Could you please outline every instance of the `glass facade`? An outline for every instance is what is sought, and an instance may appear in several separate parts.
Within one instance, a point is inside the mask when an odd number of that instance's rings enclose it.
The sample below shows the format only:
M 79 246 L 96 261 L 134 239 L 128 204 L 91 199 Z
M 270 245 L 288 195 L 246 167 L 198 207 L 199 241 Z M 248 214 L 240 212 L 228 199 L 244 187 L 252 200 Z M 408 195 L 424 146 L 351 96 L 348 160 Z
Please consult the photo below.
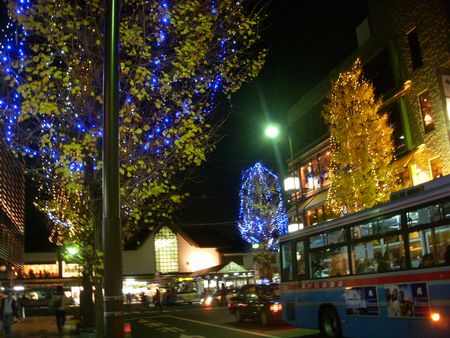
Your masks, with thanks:
M 25 192 L 25 179 L 23 171 L 4 143 L 0 140 L 0 265 L 5 266 L 16 266 L 20 270 L 23 264 L 24 236 L 24 214 Z
M 179 272 L 178 255 L 178 248 L 177 235 L 168 227 L 164 225 L 155 235 L 155 247 L 156 269 L 158 272 L 162 273 Z

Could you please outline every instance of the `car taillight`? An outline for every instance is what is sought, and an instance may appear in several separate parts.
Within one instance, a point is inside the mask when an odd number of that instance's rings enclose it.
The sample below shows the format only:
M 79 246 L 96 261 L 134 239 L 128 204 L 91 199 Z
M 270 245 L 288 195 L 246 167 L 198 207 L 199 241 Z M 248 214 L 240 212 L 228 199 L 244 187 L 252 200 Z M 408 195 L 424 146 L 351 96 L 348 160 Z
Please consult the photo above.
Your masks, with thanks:
M 125 323 L 124 326 L 124 333 L 127 335 L 132 333 L 132 331 L 131 324 L 129 323 Z
M 270 307 L 270 311 L 273 312 L 277 312 L 282 310 L 282 304 L 277 303 L 275 304 L 271 304 Z

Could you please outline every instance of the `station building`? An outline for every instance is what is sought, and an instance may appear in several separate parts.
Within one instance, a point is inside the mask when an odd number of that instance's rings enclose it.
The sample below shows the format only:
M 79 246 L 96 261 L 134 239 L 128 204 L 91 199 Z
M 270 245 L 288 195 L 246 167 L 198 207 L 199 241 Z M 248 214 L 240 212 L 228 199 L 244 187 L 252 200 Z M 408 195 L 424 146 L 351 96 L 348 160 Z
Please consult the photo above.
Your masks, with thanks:
M 129 296 L 133 302 L 138 302 L 142 293 L 151 298 L 156 287 L 163 287 L 165 291 L 178 294 L 178 301 L 192 302 L 199 300 L 199 296 L 208 289 L 209 293 L 219 289 L 224 284 L 228 287 L 236 287 L 256 282 L 254 257 L 255 253 L 247 249 L 234 224 L 225 225 L 159 226 L 142 241 L 127 245 L 122 254 L 123 278 L 123 294 Z M 30 300 L 37 300 L 49 298 L 56 285 L 63 285 L 77 303 L 80 293 L 80 271 L 75 259 L 71 261 L 65 261 L 59 258 L 56 252 L 25 252 L 23 268 L 17 272 L 14 283 L 16 288 Z M 278 259 L 273 262 L 274 273 L 278 276 Z

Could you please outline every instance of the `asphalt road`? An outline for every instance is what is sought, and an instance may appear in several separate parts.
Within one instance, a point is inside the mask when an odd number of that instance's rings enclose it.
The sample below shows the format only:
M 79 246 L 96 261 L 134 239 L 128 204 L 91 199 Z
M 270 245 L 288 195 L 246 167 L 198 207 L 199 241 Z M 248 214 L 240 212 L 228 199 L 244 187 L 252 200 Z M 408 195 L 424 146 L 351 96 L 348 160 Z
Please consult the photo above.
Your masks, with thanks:
M 319 338 L 317 331 L 295 328 L 283 323 L 275 323 L 263 328 L 256 322 L 250 321 L 246 321 L 238 323 L 226 308 L 217 307 L 211 308 L 203 308 L 198 305 L 194 304 L 192 305 L 186 305 L 168 306 L 164 308 L 163 313 L 153 309 L 129 309 L 126 314 L 125 319 L 131 326 L 133 338 L 243 338 L 267 337 L 278 338 L 292 338 L 296 337 Z

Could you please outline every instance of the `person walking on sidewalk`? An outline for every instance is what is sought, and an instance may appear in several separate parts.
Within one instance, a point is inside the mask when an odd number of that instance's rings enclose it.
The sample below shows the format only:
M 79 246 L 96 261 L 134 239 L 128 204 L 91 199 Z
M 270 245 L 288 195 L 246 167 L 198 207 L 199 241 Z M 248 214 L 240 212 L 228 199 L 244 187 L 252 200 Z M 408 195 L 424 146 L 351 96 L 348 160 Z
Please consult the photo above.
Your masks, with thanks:
M 11 337 L 11 325 L 13 321 L 13 317 L 19 318 L 18 317 L 18 312 L 16 300 L 12 298 L 12 291 L 8 291 L 7 293 L 7 297 L 3 298 L 2 302 L 1 303 L 0 312 L 2 316 L 3 323 L 2 325 L 3 331 L 5 335 L 7 338 Z
M 162 312 L 163 311 L 162 306 L 162 295 L 158 287 L 156 290 L 156 293 L 154 297 L 155 303 L 155 309 L 159 308 L 160 312 Z
M 58 286 L 57 289 L 56 293 L 53 298 L 51 302 L 51 309 L 53 309 L 55 313 L 56 320 L 58 331 L 58 332 L 62 332 L 66 319 L 66 309 L 67 300 L 62 286 Z

